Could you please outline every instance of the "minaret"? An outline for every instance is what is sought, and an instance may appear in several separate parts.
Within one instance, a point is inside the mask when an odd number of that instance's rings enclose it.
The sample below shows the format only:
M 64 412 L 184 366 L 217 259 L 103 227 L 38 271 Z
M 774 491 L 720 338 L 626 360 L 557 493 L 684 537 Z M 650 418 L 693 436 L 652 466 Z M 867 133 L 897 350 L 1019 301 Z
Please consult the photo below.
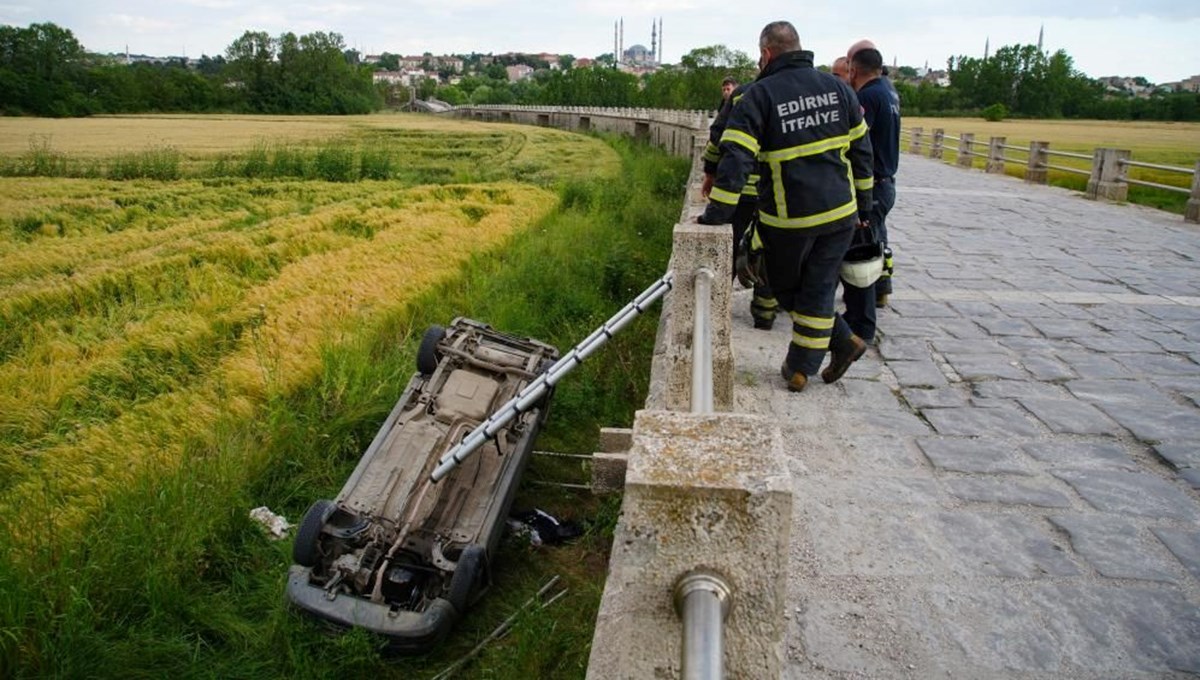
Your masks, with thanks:
M 619 32 L 620 36 L 619 45 L 618 63 L 623 63 L 624 59 L 623 21 L 623 17 L 619 21 L 620 26 L 620 30 Z
M 984 62 L 988 59 L 989 53 L 990 35 L 989 37 L 985 39 L 985 50 L 983 58 Z
M 1043 45 L 1044 27 L 1044 23 L 1039 29 L 1039 34 L 1037 47 L 1039 53 L 1043 52 Z
M 660 16 L 659 21 L 659 30 L 658 34 L 659 38 L 659 53 L 658 62 L 661 64 L 663 60 L 663 39 L 664 41 L 662 19 Z
M 614 43 L 613 62 L 614 68 L 618 65 L 620 56 L 619 52 L 618 31 L 618 22 L 614 20 Z
M 652 21 L 652 31 L 651 50 L 652 54 L 651 57 L 651 61 L 657 61 L 657 27 L 656 22 Z

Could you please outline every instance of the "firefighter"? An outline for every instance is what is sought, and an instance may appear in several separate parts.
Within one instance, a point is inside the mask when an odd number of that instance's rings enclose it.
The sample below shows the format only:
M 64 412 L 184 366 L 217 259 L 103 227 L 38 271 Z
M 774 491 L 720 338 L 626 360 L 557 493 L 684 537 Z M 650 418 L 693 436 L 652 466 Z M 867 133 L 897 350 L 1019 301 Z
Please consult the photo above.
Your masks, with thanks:
M 749 84 L 738 85 L 734 82 L 735 87 L 725 96 L 722 106 L 710 127 L 710 136 L 702 156 L 705 176 L 702 188 L 702 196 L 709 198 L 720 159 L 719 143 L 728 121 L 728 117 L 734 104 L 741 99 L 743 93 Z M 742 190 L 735 210 L 731 218 L 734 249 L 734 265 L 733 270 L 736 276 L 739 247 L 750 223 L 756 218 L 759 174 L 756 169 L 748 178 Z M 767 284 L 744 281 L 752 284 L 751 315 L 755 329 L 771 330 L 779 307 Z M 731 78 L 726 78 L 722 87 L 724 91 Z
M 893 255 L 888 239 L 886 217 L 894 205 L 896 196 L 895 179 L 899 160 L 900 98 L 888 75 L 888 69 L 874 43 L 867 38 L 853 44 L 848 50 L 851 84 L 858 94 L 868 125 L 874 156 L 874 201 L 871 218 L 884 247 L 885 262 L 882 276 L 874 287 L 875 307 L 884 308 L 893 290 Z
M 794 329 L 781 372 L 789 390 L 799 392 L 819 369 L 827 352 L 833 357 L 820 376 L 826 383 L 836 382 L 867 348 L 834 310 L 834 300 L 840 265 L 856 227 L 864 227 L 871 204 L 872 154 L 865 121 L 853 90 L 833 76 L 813 68 L 813 53 L 802 50 L 795 28 L 786 20 L 769 23 L 760 34 L 760 74 L 733 108 L 719 145 L 721 155 L 707 208 L 698 221 L 709 225 L 729 222 L 746 181 L 756 169 L 760 169 L 758 217 L 753 236 L 763 245 L 763 266 L 757 273 L 765 274 L 780 308 L 788 312 Z

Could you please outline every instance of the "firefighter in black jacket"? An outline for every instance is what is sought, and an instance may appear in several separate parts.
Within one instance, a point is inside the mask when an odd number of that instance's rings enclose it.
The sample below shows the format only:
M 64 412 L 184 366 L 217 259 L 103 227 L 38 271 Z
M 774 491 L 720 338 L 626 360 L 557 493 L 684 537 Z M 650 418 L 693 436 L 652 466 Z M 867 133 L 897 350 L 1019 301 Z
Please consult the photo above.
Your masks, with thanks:
M 706 199 L 710 195 L 721 156 L 719 145 L 733 107 L 742 97 L 749 84 L 738 85 L 734 82 L 735 87 L 723 101 L 720 110 L 710 126 L 709 140 L 702 155 L 705 176 L 702 193 Z M 756 169 L 748 178 L 742 190 L 736 207 L 730 219 L 732 224 L 735 264 L 735 272 L 738 247 L 747 229 L 756 216 L 758 200 L 757 184 L 759 177 Z M 778 306 L 769 287 L 763 282 L 754 283 L 751 310 L 754 328 L 770 331 L 773 326 Z M 723 84 L 730 82 L 732 78 L 727 78 Z
M 793 326 L 792 340 L 781 370 L 790 391 L 802 391 L 829 351 L 833 357 L 821 376 L 826 383 L 838 380 L 867 347 L 833 310 L 840 265 L 855 228 L 864 225 L 871 206 L 872 151 L 857 96 L 844 82 L 813 68 L 812 52 L 801 51 L 798 35 L 789 21 L 768 23 L 760 35 L 760 75 L 734 106 L 720 143 L 721 157 L 708 205 L 699 222 L 709 224 L 729 223 L 748 177 L 758 169 L 759 210 L 756 240 L 764 246 L 765 276 L 780 307 L 789 313 Z

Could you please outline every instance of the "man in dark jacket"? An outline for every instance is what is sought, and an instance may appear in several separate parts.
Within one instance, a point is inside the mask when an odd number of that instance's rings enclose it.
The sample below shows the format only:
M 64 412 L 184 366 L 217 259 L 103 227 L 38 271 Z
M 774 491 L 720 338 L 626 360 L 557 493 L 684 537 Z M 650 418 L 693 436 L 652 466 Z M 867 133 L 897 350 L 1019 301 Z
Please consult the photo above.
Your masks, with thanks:
M 720 143 L 733 107 L 742 97 L 749 84 L 736 84 L 726 96 L 721 107 L 710 126 L 709 140 L 702 155 L 705 176 L 701 194 L 707 199 L 710 195 L 721 156 Z M 746 231 L 756 217 L 758 196 L 757 187 L 759 176 L 757 170 L 747 178 L 734 212 L 731 217 L 734 252 L 734 272 L 741 242 Z M 752 287 L 751 314 L 755 329 L 771 330 L 779 307 L 770 289 L 765 282 L 755 282 Z
M 893 288 L 893 260 L 887 232 L 886 217 L 894 205 L 896 196 L 895 181 L 899 161 L 900 105 L 899 95 L 888 76 L 888 70 L 874 43 L 866 38 L 852 45 L 848 50 L 851 84 L 856 91 L 869 127 L 874 157 L 874 188 L 871 220 L 884 245 L 885 255 L 884 273 L 874 287 L 874 303 L 876 307 L 885 307 Z
M 845 318 L 854 333 L 869 343 L 873 341 L 876 331 L 876 307 L 884 306 L 891 291 L 891 251 L 887 247 L 886 217 L 895 203 L 895 176 L 899 159 L 900 104 L 898 96 L 882 76 L 882 57 L 879 51 L 871 46 L 855 51 L 850 63 L 849 75 L 863 109 L 864 118 L 868 124 L 873 153 L 873 200 L 869 218 L 870 224 L 884 247 L 884 275 L 870 285 L 860 288 L 843 279 L 843 297 L 846 307 Z
M 764 246 L 766 278 L 781 309 L 789 313 L 793 326 L 792 339 L 781 372 L 790 390 L 799 392 L 819 369 L 827 351 L 833 357 L 821 376 L 826 383 L 838 380 L 867 347 L 833 310 L 839 267 L 855 228 L 864 224 L 871 205 L 872 153 L 861 108 L 853 90 L 836 78 L 813 68 L 812 52 L 802 51 L 796 30 L 788 21 L 769 23 L 760 34 L 760 74 L 734 107 L 720 142 L 721 156 L 707 209 L 698 221 L 708 224 L 729 223 L 749 175 L 760 170 L 757 237 Z

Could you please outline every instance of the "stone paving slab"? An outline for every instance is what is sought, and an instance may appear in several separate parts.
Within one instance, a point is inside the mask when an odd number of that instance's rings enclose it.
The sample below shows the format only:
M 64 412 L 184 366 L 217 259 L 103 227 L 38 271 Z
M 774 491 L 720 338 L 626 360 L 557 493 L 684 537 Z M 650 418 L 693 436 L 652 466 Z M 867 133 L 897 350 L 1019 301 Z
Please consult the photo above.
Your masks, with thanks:
M 1200 674 L 1200 275 L 1200 230 L 1158 210 L 1088 201 L 1073 192 L 1019 182 L 905 155 L 898 178 L 898 203 L 888 221 L 896 257 L 896 293 L 879 318 L 880 342 L 834 386 L 814 380 L 802 394 L 786 393 L 777 372 L 790 336 L 784 324 L 768 333 L 751 328 L 748 290 L 734 292 L 735 403 L 738 410 L 771 415 L 780 422 L 795 490 L 787 650 L 788 678 L 1159 678 Z

